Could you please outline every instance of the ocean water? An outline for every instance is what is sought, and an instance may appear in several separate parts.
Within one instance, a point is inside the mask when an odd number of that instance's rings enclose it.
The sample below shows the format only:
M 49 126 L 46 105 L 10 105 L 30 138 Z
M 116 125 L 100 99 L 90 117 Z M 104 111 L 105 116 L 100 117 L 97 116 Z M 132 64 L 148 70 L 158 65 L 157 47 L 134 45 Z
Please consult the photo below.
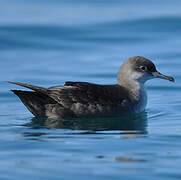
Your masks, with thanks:
M 181 76 L 180 72 L 181 64 L 181 1 L 175 0 L 146 1 L 142 0 L 60 0 L 31 0 L 27 1 L 19 0 L 0 0 L 0 135 L 0 179 L 5 180 L 28 179 L 53 179 L 126 179 L 157 179 L 161 180 L 172 179 L 181 179 L 180 165 L 181 161 Z M 103 84 L 116 84 L 118 69 L 125 59 L 135 55 L 140 55 L 149 58 L 156 64 L 159 71 L 175 77 L 176 83 L 155 79 L 147 82 L 148 104 L 145 112 L 137 116 L 123 118 L 70 120 L 58 122 L 35 118 L 9 89 L 24 89 L 7 83 L 4 81 L 18 81 L 47 87 L 57 85 L 62 85 L 66 81 L 85 81 Z

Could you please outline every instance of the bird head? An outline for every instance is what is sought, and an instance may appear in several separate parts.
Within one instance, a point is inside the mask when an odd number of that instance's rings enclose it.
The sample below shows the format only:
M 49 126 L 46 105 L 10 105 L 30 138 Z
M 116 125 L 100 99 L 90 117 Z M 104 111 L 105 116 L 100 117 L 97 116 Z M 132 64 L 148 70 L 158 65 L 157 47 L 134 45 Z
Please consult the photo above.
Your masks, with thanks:
M 143 57 L 139 56 L 135 56 L 126 60 L 120 68 L 118 78 L 118 83 L 125 80 L 126 79 L 132 81 L 136 81 L 140 83 L 144 83 L 148 80 L 155 78 L 158 78 L 168 80 L 173 82 L 175 81 L 173 77 L 161 74 L 161 73 L 157 71 L 156 67 L 153 62 Z

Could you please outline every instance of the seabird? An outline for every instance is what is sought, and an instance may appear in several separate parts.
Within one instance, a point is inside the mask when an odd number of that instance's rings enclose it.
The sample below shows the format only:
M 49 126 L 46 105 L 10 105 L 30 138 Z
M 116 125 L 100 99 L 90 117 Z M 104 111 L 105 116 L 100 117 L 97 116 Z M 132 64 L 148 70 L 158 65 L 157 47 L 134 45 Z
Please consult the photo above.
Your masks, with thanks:
M 131 114 L 143 112 L 145 108 L 147 103 L 147 96 L 144 84 L 148 80 L 155 78 L 159 78 L 168 80 L 174 82 L 174 78 L 169 76 L 164 75 L 158 72 L 153 62 L 143 57 L 139 56 L 135 56 L 126 60 L 122 65 L 119 70 L 118 75 L 118 80 L 117 84 L 111 85 L 102 85 L 85 82 L 65 82 L 64 86 L 56 86 L 48 88 L 41 87 L 22 83 L 18 82 L 8 82 L 10 83 L 22 86 L 30 89 L 34 91 L 11 90 L 21 99 L 23 103 L 32 114 L 37 117 L 44 117 L 56 119 L 70 117 L 112 117 L 121 116 L 124 114 Z

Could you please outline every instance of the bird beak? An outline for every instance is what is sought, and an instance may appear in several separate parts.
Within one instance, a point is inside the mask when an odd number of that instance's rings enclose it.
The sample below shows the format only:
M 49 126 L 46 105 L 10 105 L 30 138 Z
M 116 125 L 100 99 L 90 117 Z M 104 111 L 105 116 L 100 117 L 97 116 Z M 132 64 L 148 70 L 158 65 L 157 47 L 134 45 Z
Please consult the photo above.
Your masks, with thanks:
M 167 76 L 162 74 L 157 71 L 153 72 L 152 71 L 152 75 L 156 78 L 159 78 L 168 80 L 172 82 L 175 82 L 174 78 L 170 76 Z

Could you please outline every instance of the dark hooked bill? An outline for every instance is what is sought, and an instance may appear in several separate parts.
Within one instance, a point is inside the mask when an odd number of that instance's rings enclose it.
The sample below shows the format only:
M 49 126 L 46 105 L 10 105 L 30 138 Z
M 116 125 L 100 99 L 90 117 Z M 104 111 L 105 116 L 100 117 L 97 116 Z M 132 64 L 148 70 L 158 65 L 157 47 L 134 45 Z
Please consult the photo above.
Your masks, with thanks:
M 164 75 L 157 71 L 156 71 L 152 73 L 155 78 L 159 78 L 168 80 L 172 82 L 176 82 L 175 81 L 173 77 Z

